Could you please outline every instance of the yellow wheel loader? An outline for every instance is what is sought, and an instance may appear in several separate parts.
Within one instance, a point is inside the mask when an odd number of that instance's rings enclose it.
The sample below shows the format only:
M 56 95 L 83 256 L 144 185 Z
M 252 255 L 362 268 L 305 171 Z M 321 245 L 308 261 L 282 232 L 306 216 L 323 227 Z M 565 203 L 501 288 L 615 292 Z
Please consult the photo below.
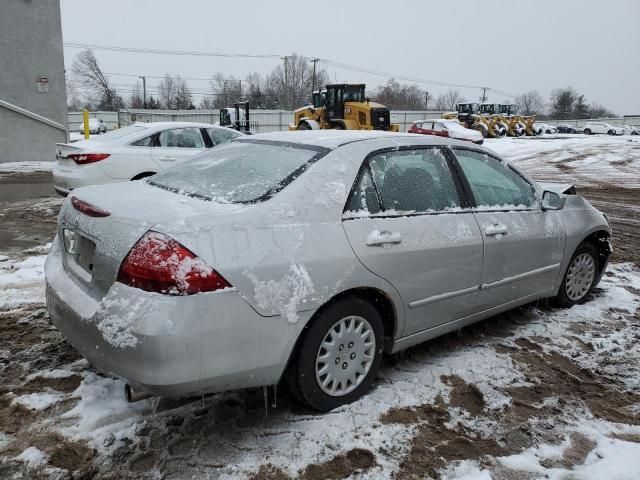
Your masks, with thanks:
M 498 119 L 491 116 L 482 114 L 480 104 L 476 103 L 458 103 L 456 112 L 447 112 L 442 114 L 442 118 L 456 120 L 467 128 L 473 129 L 478 131 L 482 134 L 484 138 L 500 136 L 501 130 L 497 125 Z
M 365 84 L 332 84 L 326 86 L 325 90 L 313 92 L 313 105 L 304 106 L 294 111 L 294 122 L 289 125 L 289 130 L 339 129 L 344 130 L 381 130 L 399 132 L 399 124 L 390 124 L 390 110 L 385 106 L 371 101 L 365 97 Z

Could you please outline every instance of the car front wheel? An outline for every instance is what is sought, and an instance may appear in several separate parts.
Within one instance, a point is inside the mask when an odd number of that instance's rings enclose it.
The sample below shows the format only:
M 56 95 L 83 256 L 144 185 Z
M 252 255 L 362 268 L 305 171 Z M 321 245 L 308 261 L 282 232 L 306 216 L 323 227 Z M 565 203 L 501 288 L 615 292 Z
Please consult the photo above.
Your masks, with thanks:
M 598 253 L 594 246 L 585 242 L 579 246 L 574 253 L 570 261 L 558 294 L 556 298 L 558 304 L 563 307 L 570 307 L 576 304 L 580 304 L 584 303 L 595 284 L 598 277 L 599 264 L 598 263 Z
M 366 393 L 374 378 L 382 357 L 384 337 L 382 320 L 378 310 L 368 302 L 357 297 L 349 297 L 337 301 L 324 308 L 309 328 L 298 350 L 298 357 L 292 359 L 290 383 L 296 397 L 309 406 L 320 411 L 328 411 L 356 400 Z
M 616 132 L 613 130 L 609 130 L 608 133 L 610 135 L 616 135 Z
M 592 133 L 590 129 L 585 129 L 584 132 L 584 134 L 588 135 L 592 135 L 590 134 Z

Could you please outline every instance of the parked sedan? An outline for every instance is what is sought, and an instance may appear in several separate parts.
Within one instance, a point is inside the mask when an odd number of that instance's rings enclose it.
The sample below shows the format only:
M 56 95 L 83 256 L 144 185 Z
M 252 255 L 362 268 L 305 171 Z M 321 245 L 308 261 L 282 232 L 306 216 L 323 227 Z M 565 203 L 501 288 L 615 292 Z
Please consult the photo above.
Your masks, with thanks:
M 586 124 L 583 128 L 585 134 L 589 135 L 594 134 L 622 135 L 624 134 L 623 128 L 615 126 L 605 122 L 591 122 Z
M 234 130 L 202 123 L 174 122 L 160 122 L 156 123 L 137 123 L 91 139 L 56 146 L 57 163 L 53 171 L 54 188 L 60 195 L 67 195 L 70 191 L 83 186 L 136 180 L 150 176 L 175 164 L 189 159 L 209 148 L 243 135 Z
M 477 144 L 482 144 L 484 140 L 483 135 L 478 131 L 466 128 L 456 121 L 452 120 L 438 119 L 433 120 L 422 120 L 413 122 L 408 132 L 413 133 L 438 136 L 473 142 Z
M 90 118 L 88 124 L 89 129 L 89 133 L 94 134 L 107 133 L 107 128 L 105 122 L 101 119 L 94 118 Z M 82 123 L 80 128 L 80 132 L 84 135 L 84 123 Z
M 379 132 L 275 132 L 236 140 L 140 182 L 82 188 L 66 199 L 59 217 L 57 234 L 45 264 L 47 308 L 54 323 L 71 344 L 97 368 L 127 380 L 126 395 L 132 401 L 152 395 L 177 396 L 286 383 L 297 399 L 324 412 L 361 397 L 373 383 L 383 352 L 395 352 L 537 299 L 552 297 L 563 307 L 585 302 L 605 271 L 610 250 L 608 220 L 568 185 L 538 184 L 486 148 L 438 137 Z

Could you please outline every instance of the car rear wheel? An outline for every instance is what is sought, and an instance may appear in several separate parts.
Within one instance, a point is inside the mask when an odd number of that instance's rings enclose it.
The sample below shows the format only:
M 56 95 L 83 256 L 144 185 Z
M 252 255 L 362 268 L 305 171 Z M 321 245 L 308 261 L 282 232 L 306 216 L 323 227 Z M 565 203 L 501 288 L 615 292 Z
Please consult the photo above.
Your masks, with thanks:
M 613 130 L 609 130 L 608 133 L 610 135 L 614 135 L 617 133 Z
M 590 134 L 592 133 L 590 129 L 585 129 L 584 132 L 584 134 L 588 135 L 592 135 Z
M 563 307 L 570 307 L 576 304 L 583 304 L 587 299 L 589 294 L 597 281 L 599 265 L 598 262 L 598 253 L 593 245 L 586 243 L 582 243 L 575 251 L 570 261 L 558 294 L 556 298 L 557 303 Z
M 289 383 L 289 387 L 297 398 L 312 408 L 321 411 L 328 411 L 345 404 L 351 403 L 361 397 L 370 387 L 381 361 L 384 341 L 382 320 L 377 310 L 369 303 L 357 297 L 348 297 L 327 306 L 312 323 L 298 349 L 297 358 L 292 359 Z

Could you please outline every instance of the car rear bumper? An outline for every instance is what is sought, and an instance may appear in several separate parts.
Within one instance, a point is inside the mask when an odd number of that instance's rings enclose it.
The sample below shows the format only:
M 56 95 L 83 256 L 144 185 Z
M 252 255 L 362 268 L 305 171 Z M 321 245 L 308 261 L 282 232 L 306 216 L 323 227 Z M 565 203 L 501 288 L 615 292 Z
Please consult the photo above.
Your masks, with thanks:
M 278 382 L 304 321 L 292 325 L 280 317 L 261 317 L 234 289 L 188 296 L 172 296 L 150 293 L 115 282 L 103 299 L 98 300 L 64 268 L 57 237 L 45 265 L 47 309 L 54 324 L 72 345 L 99 370 L 125 380 L 135 388 L 159 396 L 178 396 L 274 384 Z
M 56 192 L 65 196 L 69 194 L 72 190 L 86 186 L 109 183 L 117 182 L 122 180 L 112 178 L 105 174 L 101 168 L 96 165 L 89 165 L 75 168 L 71 167 L 67 168 L 57 164 L 53 170 L 53 182 Z

